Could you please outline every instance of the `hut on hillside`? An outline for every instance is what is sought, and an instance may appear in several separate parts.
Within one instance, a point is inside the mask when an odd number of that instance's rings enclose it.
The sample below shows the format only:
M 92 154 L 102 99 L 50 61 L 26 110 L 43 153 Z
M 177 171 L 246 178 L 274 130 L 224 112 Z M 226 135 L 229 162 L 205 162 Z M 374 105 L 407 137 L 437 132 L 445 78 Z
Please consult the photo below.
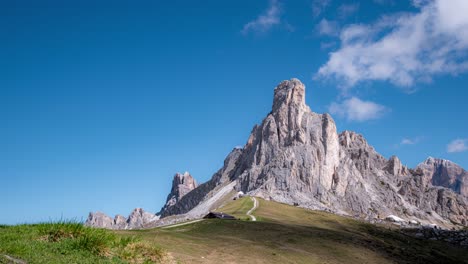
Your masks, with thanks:
M 207 219 L 212 219 L 217 218 L 215 219 L 232 220 L 236 220 L 236 218 L 234 216 L 230 215 L 220 212 L 210 212 L 204 217 L 202 218 Z

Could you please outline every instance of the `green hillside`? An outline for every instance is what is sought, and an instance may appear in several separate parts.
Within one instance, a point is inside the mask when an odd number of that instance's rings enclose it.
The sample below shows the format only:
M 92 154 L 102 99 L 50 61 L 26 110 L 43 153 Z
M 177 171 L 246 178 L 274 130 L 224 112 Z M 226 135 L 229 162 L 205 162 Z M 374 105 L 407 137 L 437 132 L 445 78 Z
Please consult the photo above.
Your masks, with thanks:
M 145 240 L 159 245 L 168 251 L 177 260 L 181 263 L 217 263 L 221 262 L 226 263 L 409 263 L 468 263 L 468 250 L 433 241 L 421 241 L 399 233 L 384 226 L 380 227 L 351 219 L 323 212 L 312 211 L 274 202 L 262 200 L 257 198 L 261 204 L 253 214 L 258 218 L 257 222 L 246 221 L 212 220 L 206 220 L 192 224 L 163 229 L 157 229 L 118 233 L 140 235 Z M 230 203 L 218 210 L 247 220 L 246 212 L 252 207 L 251 199 L 247 197 Z
M 9 227 L 3 225 L 0 229 L 0 263 L 12 263 L 4 255 L 33 263 L 151 263 L 155 262 L 174 263 L 468 263 L 468 250 L 435 241 L 422 241 L 407 236 L 387 226 L 377 226 L 323 212 L 312 211 L 274 202 L 258 199 L 259 207 L 252 213 L 258 218 L 256 222 L 247 220 L 246 212 L 254 205 L 249 196 L 229 203 L 217 211 L 234 215 L 242 220 L 224 220 L 210 219 L 184 225 L 146 230 L 122 231 L 115 232 L 81 227 L 56 224 L 24 225 Z

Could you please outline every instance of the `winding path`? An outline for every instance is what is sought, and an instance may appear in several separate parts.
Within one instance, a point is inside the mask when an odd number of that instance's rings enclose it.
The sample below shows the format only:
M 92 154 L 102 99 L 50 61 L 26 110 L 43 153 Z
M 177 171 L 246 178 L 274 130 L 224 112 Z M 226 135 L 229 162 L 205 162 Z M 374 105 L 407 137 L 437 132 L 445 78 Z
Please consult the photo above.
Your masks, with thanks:
M 251 214 L 256 208 L 257 210 L 258 204 L 258 202 L 256 198 L 254 197 L 250 197 L 251 199 L 254 203 L 253 207 L 245 214 L 248 215 L 251 219 L 252 221 L 256 221 L 256 217 L 255 216 Z
M 171 228 L 181 226 L 190 224 L 202 221 L 205 219 L 195 219 L 197 220 L 187 221 L 189 222 L 184 222 L 176 224 L 167 225 L 163 226 L 159 226 L 163 229 Z

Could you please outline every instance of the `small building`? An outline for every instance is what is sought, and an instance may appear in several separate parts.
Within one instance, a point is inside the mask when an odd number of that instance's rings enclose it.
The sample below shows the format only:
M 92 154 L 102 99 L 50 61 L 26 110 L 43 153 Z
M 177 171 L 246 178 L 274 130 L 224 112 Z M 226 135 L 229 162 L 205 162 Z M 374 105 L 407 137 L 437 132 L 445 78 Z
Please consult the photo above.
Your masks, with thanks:
M 244 192 L 240 191 L 233 197 L 233 200 L 236 200 L 241 198 L 245 196 Z
M 211 212 L 202 218 L 207 219 L 212 219 L 217 218 L 215 219 L 232 220 L 237 220 L 234 216 L 222 213 L 223 212 Z

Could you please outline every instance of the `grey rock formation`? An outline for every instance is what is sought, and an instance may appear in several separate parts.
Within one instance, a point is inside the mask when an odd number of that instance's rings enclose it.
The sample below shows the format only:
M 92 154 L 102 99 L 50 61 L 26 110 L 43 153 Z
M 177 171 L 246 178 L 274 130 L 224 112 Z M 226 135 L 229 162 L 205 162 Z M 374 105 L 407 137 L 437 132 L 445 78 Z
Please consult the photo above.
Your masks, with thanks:
M 185 174 L 176 173 L 173 179 L 171 191 L 168 196 L 166 202 L 165 206 L 163 207 L 162 211 L 166 211 L 178 202 L 187 194 L 198 186 L 194 178 L 187 172 L 183 173 Z
M 125 229 L 127 225 L 127 218 L 121 215 L 116 215 L 114 218 L 113 224 L 112 228 L 115 229 Z
M 144 227 L 149 224 L 158 220 L 159 216 L 149 213 L 140 208 L 135 208 L 127 218 L 121 215 L 116 215 L 114 219 L 101 212 L 91 212 L 88 217 L 85 223 L 85 226 L 96 227 L 100 228 L 113 229 L 139 229 Z
M 404 166 L 402 164 L 399 158 L 395 156 L 392 156 L 388 161 L 384 169 L 389 173 L 396 176 L 406 176 L 409 174 L 409 170 Z
M 113 229 L 114 223 L 112 218 L 101 212 L 92 212 L 90 213 L 89 213 L 88 217 L 85 223 L 86 226 L 98 227 L 102 228 Z
M 141 208 L 135 208 L 131 213 L 127 219 L 126 223 L 127 223 L 126 229 L 135 229 L 144 227 L 147 224 L 153 221 L 155 221 L 159 219 L 159 217 L 155 215 L 145 211 Z
M 413 219 L 426 223 L 437 223 L 441 225 L 467 224 L 468 215 L 466 198 L 446 188 L 434 186 L 436 182 L 443 186 L 457 188 L 463 193 L 466 185 L 457 185 L 450 173 L 443 173 L 439 176 L 432 176 L 432 181 L 426 181 L 430 171 L 421 169 L 411 170 L 405 167 L 397 157 L 393 157 L 388 160 L 376 152 L 367 142 L 362 135 L 349 131 L 338 134 L 335 123 L 330 115 L 314 113 L 305 103 L 305 87 L 298 79 L 281 82 L 275 90 L 272 110 L 260 124 L 254 127 L 244 148 L 233 150 L 226 159 L 223 167 L 206 183 L 202 184 L 188 193 L 173 204 L 164 207 L 161 211 L 162 217 L 179 214 L 189 214 L 198 208 L 211 199 L 226 186 L 235 185 L 235 190 L 265 198 L 313 209 L 325 210 L 370 219 L 395 215 L 404 219 Z M 459 172 L 452 165 L 450 171 Z
M 215 193 L 234 180 L 233 175 L 233 171 L 236 167 L 236 163 L 240 156 L 243 152 L 243 148 L 234 148 L 224 161 L 224 166 L 217 172 L 213 176 L 209 181 L 200 185 L 196 188 L 180 198 L 179 202 L 176 203 L 170 206 L 165 205 L 159 214 L 163 217 L 188 213 L 191 210 L 204 201 L 210 199 Z
M 468 172 L 458 165 L 448 160 L 440 159 L 430 157 L 416 167 L 419 168 L 423 171 L 425 181 L 431 182 L 435 186 L 440 186 L 452 189 L 454 191 L 468 198 Z

